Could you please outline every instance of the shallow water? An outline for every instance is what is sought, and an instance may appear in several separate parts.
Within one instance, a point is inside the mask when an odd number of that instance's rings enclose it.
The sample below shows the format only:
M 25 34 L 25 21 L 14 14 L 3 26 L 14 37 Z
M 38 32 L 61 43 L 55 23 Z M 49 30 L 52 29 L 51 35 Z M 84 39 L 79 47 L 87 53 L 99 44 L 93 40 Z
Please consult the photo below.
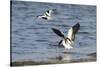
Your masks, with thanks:
M 11 36 L 12 40 L 11 44 L 12 52 L 12 62 L 17 61 L 44 61 L 51 60 L 56 58 L 57 61 L 57 57 L 61 57 L 63 59 L 61 60 L 67 61 L 76 59 L 85 58 L 86 55 L 90 53 L 96 52 L 96 8 L 95 6 L 81 5 L 62 4 L 60 4 L 45 3 L 33 2 L 15 1 L 12 1 L 12 7 L 11 12 L 12 10 L 11 17 L 11 24 L 12 28 L 11 30 L 12 34 Z M 80 29 L 76 36 L 76 38 L 75 42 L 73 46 L 73 49 L 69 50 L 65 50 L 63 47 L 59 47 L 57 46 L 60 39 L 51 29 L 52 28 L 56 28 L 61 30 L 66 36 L 67 34 L 67 32 L 70 27 L 77 23 L 78 21 L 80 24 Z M 52 17 L 53 19 L 48 21 L 41 19 L 37 19 L 36 16 L 39 15 L 43 14 L 46 10 L 51 9 L 55 9 L 56 7 L 57 11 L 54 15 L 53 13 Z

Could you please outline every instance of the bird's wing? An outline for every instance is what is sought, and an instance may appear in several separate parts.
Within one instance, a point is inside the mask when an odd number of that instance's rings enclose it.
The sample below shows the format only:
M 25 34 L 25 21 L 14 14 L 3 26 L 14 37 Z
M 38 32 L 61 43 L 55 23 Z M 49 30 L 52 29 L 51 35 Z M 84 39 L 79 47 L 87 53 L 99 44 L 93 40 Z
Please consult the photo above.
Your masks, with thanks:
M 52 29 L 54 33 L 55 33 L 59 36 L 63 38 L 65 38 L 63 33 L 57 29 L 53 28 Z
M 47 10 L 44 14 L 47 16 L 51 16 L 52 10 Z
M 67 36 L 70 40 L 72 39 L 73 29 L 71 27 L 68 31 Z
M 78 31 L 80 27 L 80 24 L 79 23 L 75 24 L 72 28 L 73 28 L 73 32 L 75 35 Z
M 67 36 L 70 40 L 74 41 L 75 40 L 75 36 L 79 29 L 80 28 L 80 24 L 78 23 L 76 24 L 72 27 L 69 29 Z
M 72 38 L 73 42 L 75 39 L 75 35 L 78 31 L 80 27 L 80 24 L 78 23 L 76 24 L 72 27 L 73 29 L 73 33 Z

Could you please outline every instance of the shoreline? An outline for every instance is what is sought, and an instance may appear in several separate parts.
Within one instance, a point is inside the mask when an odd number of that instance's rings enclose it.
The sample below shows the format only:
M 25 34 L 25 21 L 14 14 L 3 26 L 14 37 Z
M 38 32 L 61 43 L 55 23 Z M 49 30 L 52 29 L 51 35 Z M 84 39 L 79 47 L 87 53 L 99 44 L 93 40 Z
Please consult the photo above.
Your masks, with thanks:
M 10 66 L 21 66 L 34 65 L 41 65 L 54 64 L 63 64 L 67 63 L 65 64 L 70 63 L 75 63 L 88 62 L 96 62 L 96 53 L 91 53 L 87 55 L 89 57 L 87 58 L 82 59 L 84 58 L 80 59 L 78 59 L 65 61 L 60 61 L 56 60 L 56 61 L 52 59 L 52 61 L 47 60 L 49 61 L 20 61 L 12 62 L 11 61 Z

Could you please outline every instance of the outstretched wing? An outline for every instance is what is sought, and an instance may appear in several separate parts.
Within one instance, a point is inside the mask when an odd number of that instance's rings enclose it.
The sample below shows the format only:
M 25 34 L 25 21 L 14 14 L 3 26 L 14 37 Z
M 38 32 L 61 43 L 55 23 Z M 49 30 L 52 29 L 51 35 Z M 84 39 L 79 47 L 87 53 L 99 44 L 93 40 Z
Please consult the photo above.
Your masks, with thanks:
M 72 39 L 73 29 L 71 27 L 68 31 L 67 36 L 71 41 Z
M 57 11 L 55 10 L 57 9 L 52 9 L 50 10 L 46 10 L 46 13 L 45 11 L 44 16 L 51 16 L 52 13 Z
M 47 16 L 51 16 L 52 10 L 47 10 L 44 14 Z
M 55 33 L 59 36 L 63 38 L 65 38 L 63 34 L 62 35 L 62 31 L 61 33 L 58 29 L 52 28 L 53 32 Z
M 67 36 L 70 40 L 74 41 L 75 40 L 75 36 L 79 29 L 80 28 L 80 24 L 78 23 L 76 24 L 72 27 L 69 29 Z
M 79 23 L 75 24 L 72 28 L 73 28 L 73 32 L 75 35 L 78 31 L 80 27 L 80 24 Z

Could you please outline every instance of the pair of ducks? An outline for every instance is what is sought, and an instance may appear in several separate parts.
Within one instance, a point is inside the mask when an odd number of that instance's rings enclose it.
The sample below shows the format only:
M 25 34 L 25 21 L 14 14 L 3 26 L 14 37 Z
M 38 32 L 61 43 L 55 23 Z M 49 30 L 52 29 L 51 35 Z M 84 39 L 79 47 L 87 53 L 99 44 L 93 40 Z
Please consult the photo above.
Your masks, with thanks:
M 54 33 L 55 33 L 63 39 L 61 41 L 60 39 L 59 45 L 63 45 L 65 49 L 69 49 L 73 48 L 72 45 L 73 44 L 75 40 L 75 36 L 78 31 L 80 27 L 80 24 L 78 23 L 74 25 L 69 29 L 67 36 L 64 36 L 64 35 L 60 30 L 53 28 L 52 29 Z M 53 10 L 48 10 L 42 15 L 37 16 L 37 17 L 42 19 L 49 20 L 51 19 L 51 14 L 57 10 L 55 9 L 51 9 Z

